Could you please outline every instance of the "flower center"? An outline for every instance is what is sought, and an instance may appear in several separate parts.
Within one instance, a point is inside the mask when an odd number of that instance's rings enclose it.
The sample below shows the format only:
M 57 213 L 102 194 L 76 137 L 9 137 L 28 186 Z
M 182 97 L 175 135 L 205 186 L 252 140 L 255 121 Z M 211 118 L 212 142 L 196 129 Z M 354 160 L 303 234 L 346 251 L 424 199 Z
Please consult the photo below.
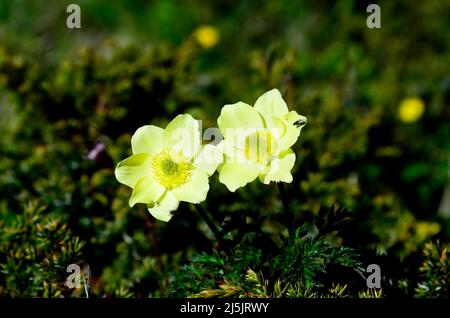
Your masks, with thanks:
M 275 137 L 267 130 L 259 130 L 255 132 L 248 135 L 245 139 L 244 150 L 245 158 L 248 160 L 261 163 L 266 163 L 275 152 L 277 147 L 277 143 Z
M 164 187 L 169 190 L 171 190 L 184 184 L 189 181 L 193 169 L 193 165 L 183 156 L 181 152 L 172 152 L 166 149 L 153 156 L 151 163 L 154 173 L 155 179 Z

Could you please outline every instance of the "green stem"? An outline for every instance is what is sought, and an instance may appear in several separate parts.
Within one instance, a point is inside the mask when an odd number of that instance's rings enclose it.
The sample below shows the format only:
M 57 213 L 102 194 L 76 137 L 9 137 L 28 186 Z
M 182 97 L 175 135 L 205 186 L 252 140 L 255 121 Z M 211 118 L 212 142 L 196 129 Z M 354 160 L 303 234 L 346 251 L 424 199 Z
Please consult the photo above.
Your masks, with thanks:
M 222 234 L 203 208 L 198 204 L 194 204 L 194 206 L 198 213 L 208 226 L 214 234 L 216 239 L 219 244 L 219 247 L 222 247 L 225 254 L 230 255 L 232 254 L 232 250 L 228 244 L 223 238 Z
M 292 224 L 294 223 L 294 218 L 289 205 L 289 202 L 286 190 L 285 191 L 284 183 L 280 182 L 278 183 L 277 183 L 279 190 L 281 199 L 286 217 L 287 220 L 291 222 L 288 222 Z
M 195 207 L 198 213 L 202 218 L 214 234 L 217 240 L 220 241 L 222 237 L 221 238 L 221 234 L 219 230 L 214 223 L 209 217 L 204 209 L 198 204 L 194 204 Z

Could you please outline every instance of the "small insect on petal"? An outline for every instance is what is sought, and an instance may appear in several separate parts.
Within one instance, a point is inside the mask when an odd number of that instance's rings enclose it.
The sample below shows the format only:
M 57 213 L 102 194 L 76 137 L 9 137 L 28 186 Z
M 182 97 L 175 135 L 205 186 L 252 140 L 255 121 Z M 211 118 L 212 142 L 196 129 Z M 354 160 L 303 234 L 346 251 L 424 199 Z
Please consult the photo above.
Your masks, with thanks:
M 296 121 L 292 124 L 295 126 L 299 128 L 305 125 L 306 124 L 306 120 L 302 119 L 300 119 Z

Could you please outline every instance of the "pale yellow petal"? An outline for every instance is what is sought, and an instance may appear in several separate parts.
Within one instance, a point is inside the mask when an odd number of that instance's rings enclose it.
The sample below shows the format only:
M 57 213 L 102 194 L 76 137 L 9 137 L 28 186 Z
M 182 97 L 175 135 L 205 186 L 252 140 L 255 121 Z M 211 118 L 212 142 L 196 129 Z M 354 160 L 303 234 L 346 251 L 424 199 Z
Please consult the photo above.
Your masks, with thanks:
M 190 158 L 194 157 L 197 153 L 201 144 L 199 126 L 198 121 L 194 119 L 191 115 L 186 114 L 182 114 L 174 118 L 167 126 L 164 131 L 163 138 L 164 136 L 164 146 L 169 148 L 175 151 L 181 151 L 185 157 Z
M 206 172 L 209 176 L 213 174 L 216 170 L 218 165 L 223 162 L 223 155 L 221 152 L 219 147 L 210 144 L 206 144 L 208 145 L 203 146 L 199 154 L 195 157 L 194 161 L 194 165 L 199 168 Z
M 217 121 L 220 129 L 225 138 L 234 138 L 235 136 L 244 135 L 248 134 L 249 130 L 254 130 L 259 128 L 263 128 L 263 124 L 260 116 L 256 110 L 249 105 L 242 102 L 240 102 L 230 105 L 226 105 L 222 108 L 221 113 Z
M 131 197 L 128 204 L 132 207 L 137 203 L 152 204 L 160 200 L 165 191 L 164 187 L 163 187 L 152 177 L 142 177 L 136 184 L 133 190 Z
M 159 127 L 151 125 L 147 125 L 137 129 L 132 137 L 131 141 L 133 154 L 146 153 L 152 155 L 161 151 L 164 145 L 163 140 L 163 134 L 164 130 Z
M 198 168 L 193 170 L 191 175 L 189 181 L 185 184 L 173 189 L 173 194 L 178 200 L 193 203 L 199 203 L 205 200 L 208 192 L 209 188 L 208 176 L 206 172 Z
M 241 135 L 237 135 L 223 140 L 216 146 L 218 150 L 226 157 L 228 161 L 239 162 L 246 162 L 245 155 L 245 141 L 247 134 L 243 134 Z
M 259 97 L 254 106 L 256 110 L 262 114 L 264 118 L 268 118 L 269 120 L 273 116 L 285 116 L 288 112 L 288 108 L 280 93 L 277 89 L 273 89 L 263 94 L 261 97 Z
M 270 164 L 268 168 L 259 176 L 261 183 L 268 184 L 273 181 L 277 182 L 281 182 L 292 183 L 293 179 L 291 171 L 295 163 L 296 157 L 294 152 L 290 149 L 289 149 L 281 153 L 279 157 L 273 159 Z
M 233 192 L 237 189 L 246 185 L 246 184 L 255 180 L 260 172 L 260 167 L 257 165 L 249 163 L 227 163 L 227 162 L 219 167 L 219 181 L 227 187 L 229 191 Z
M 148 206 L 148 211 L 157 219 L 162 221 L 167 222 L 173 217 L 173 212 L 178 208 L 179 204 L 179 200 L 175 197 L 171 191 L 166 191 L 166 192 L 162 199 L 157 203 L 152 206 Z
M 302 129 L 305 125 L 307 121 L 306 117 L 298 114 L 296 111 L 290 111 L 284 118 L 285 125 L 286 129 L 285 128 L 284 133 L 279 139 L 278 143 L 281 151 L 285 150 L 289 148 L 296 143 L 300 135 Z
M 115 170 L 115 176 L 119 182 L 133 188 L 140 179 L 147 176 L 151 176 L 151 157 L 146 154 L 135 154 L 119 162 Z

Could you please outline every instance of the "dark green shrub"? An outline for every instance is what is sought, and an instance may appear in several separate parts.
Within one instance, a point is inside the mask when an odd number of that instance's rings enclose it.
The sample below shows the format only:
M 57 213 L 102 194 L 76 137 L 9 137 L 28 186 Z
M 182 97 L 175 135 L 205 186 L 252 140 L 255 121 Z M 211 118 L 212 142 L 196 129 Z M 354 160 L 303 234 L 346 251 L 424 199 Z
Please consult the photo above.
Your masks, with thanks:
M 66 270 L 69 264 L 81 264 L 83 260 L 82 255 L 82 248 L 84 244 L 78 237 L 73 235 L 70 229 L 56 216 L 50 216 L 45 213 L 46 209 L 34 203 L 28 205 L 23 212 L 13 215 L 0 223 L 0 296 L 5 297 L 63 297 L 72 295 L 73 291 L 65 285 L 68 274 Z

